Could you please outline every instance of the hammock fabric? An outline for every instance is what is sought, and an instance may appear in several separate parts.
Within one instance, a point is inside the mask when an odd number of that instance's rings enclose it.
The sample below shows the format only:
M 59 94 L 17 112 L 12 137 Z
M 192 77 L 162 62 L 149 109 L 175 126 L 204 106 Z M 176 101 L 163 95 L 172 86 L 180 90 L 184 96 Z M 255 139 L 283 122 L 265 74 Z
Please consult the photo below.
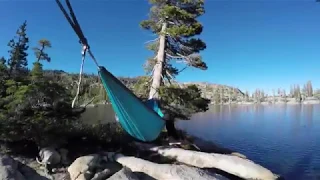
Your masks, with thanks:
M 142 141 L 152 141 L 157 138 L 164 127 L 165 123 L 166 122 L 162 119 L 163 115 L 155 100 L 148 100 L 145 104 L 137 97 L 124 85 L 114 76 L 108 71 L 104 67 L 100 66 L 99 71 L 99 75 L 106 91 L 119 122 L 124 129 L 133 137 Z
M 88 53 L 98 68 L 100 78 L 106 91 L 119 122 L 126 131 L 133 137 L 142 141 L 152 141 L 156 139 L 159 135 L 163 128 L 165 124 L 164 120 L 162 119 L 163 115 L 155 100 L 148 100 L 145 104 L 138 98 L 128 89 L 115 77 L 108 71 L 103 67 L 98 65 L 97 61 L 90 49 L 87 39 L 85 37 L 77 20 L 69 0 L 65 0 L 69 11 L 69 16 L 66 10 L 61 3 L 60 0 L 56 0 L 56 2 L 66 19 L 79 38 L 79 40 L 83 47 L 82 54 L 82 61 L 80 73 L 79 78 L 78 89 L 77 94 L 74 100 L 75 103 L 79 93 L 84 62 L 86 54 Z

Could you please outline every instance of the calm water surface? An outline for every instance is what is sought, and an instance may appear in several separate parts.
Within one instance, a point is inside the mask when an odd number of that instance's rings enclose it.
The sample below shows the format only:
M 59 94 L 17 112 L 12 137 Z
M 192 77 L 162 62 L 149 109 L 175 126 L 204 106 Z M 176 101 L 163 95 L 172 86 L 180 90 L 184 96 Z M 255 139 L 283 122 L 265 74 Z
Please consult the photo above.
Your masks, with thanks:
M 279 174 L 290 180 L 320 180 L 320 105 L 263 105 L 259 106 L 249 105 L 243 105 L 241 106 L 212 106 L 210 110 L 204 113 L 195 114 L 190 121 L 179 121 L 177 124 L 178 128 L 185 130 L 190 134 L 234 150 L 246 155 L 250 159 Z M 110 107 L 103 106 L 99 106 L 87 110 L 83 117 L 83 121 L 90 123 L 102 123 L 115 121 L 113 112 Z
M 186 131 L 190 134 L 234 150 L 246 155 L 250 159 L 279 174 L 290 180 L 307 180 L 320 179 L 320 105 L 279 105 L 257 106 L 251 105 L 249 106 L 215 106 L 205 113 L 200 113 L 193 116 L 192 121 L 184 121 L 178 123 L 178 127 Z

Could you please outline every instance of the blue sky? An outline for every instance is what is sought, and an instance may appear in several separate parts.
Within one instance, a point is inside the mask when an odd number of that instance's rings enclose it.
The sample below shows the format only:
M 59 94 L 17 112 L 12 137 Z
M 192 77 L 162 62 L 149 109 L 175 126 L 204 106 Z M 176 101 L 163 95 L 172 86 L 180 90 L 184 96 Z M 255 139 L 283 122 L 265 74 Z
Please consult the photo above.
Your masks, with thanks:
M 182 73 L 177 79 L 182 82 L 190 82 L 199 81 L 230 85 L 238 87 L 243 90 L 253 91 L 257 87 L 269 92 L 274 88 L 289 88 L 291 84 L 302 84 L 309 80 L 313 81 L 314 87 L 320 88 L 320 4 L 312 0 L 273 0 L 269 1 L 257 0 L 236 1 L 212 0 L 206 0 L 206 14 L 199 19 L 204 24 L 204 30 L 201 37 L 207 44 L 207 49 L 202 52 L 203 58 L 208 63 L 208 70 L 204 71 L 190 68 Z M 153 35 L 139 27 L 139 22 L 148 17 L 149 5 L 146 0 L 72 0 L 72 4 L 81 26 L 99 63 L 104 66 L 117 76 L 135 76 L 144 74 L 142 65 L 147 57 L 152 56 L 151 52 L 145 49 L 145 42 L 154 39 Z M 81 60 L 80 47 L 76 36 L 53 0 L 1 0 L 0 5 L 0 56 L 7 55 L 7 43 L 14 35 L 17 28 L 24 20 L 28 20 L 28 34 L 31 41 L 30 46 L 34 46 L 39 39 L 46 38 L 51 41 L 53 48 L 47 51 L 52 58 L 52 63 L 45 63 L 45 68 L 65 70 L 71 72 L 78 72 Z M 85 73 L 96 73 L 96 68 L 89 58 L 85 65 Z M 30 50 L 29 60 L 33 62 L 33 54 Z

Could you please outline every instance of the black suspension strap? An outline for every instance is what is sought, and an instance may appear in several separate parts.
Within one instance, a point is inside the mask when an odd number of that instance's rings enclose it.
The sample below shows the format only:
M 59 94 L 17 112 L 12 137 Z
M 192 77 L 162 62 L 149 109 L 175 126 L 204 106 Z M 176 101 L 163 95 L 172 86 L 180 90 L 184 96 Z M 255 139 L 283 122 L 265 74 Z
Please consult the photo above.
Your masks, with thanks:
M 61 0 L 56 0 L 56 2 L 67 20 L 74 31 L 77 35 L 79 39 L 79 41 L 82 45 L 82 52 L 81 50 L 82 59 L 79 76 L 79 79 L 77 85 L 78 85 L 76 95 L 73 100 L 72 103 L 72 108 L 74 108 L 76 102 L 79 96 L 80 92 L 80 88 L 82 80 L 83 68 L 86 55 L 87 51 L 91 57 L 99 70 L 99 66 L 93 54 L 90 49 L 88 42 L 83 33 L 73 10 L 71 4 L 69 0 L 65 0 L 70 13 L 70 16 L 65 9 L 62 5 L 60 1 Z
M 99 68 L 99 65 L 95 57 L 90 49 L 88 42 L 83 33 L 73 10 L 71 4 L 69 0 L 65 0 L 70 13 L 70 16 L 67 12 L 61 3 L 60 0 L 56 0 L 56 2 L 67 20 L 74 31 L 77 35 L 81 44 L 86 47 L 85 50 L 90 56 L 98 68 Z M 84 54 L 86 53 L 81 53 Z

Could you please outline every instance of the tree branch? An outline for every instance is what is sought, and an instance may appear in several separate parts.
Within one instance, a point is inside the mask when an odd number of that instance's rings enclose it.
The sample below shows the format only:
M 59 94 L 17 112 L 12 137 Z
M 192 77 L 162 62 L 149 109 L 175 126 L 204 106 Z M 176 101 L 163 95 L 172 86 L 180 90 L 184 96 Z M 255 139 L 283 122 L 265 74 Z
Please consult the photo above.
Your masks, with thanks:
M 155 38 L 157 39 L 150 40 L 145 42 L 145 44 L 153 42 L 159 40 L 159 37 Z
M 179 71 L 177 72 L 180 73 L 186 69 L 187 69 L 189 65 L 187 65 Z

